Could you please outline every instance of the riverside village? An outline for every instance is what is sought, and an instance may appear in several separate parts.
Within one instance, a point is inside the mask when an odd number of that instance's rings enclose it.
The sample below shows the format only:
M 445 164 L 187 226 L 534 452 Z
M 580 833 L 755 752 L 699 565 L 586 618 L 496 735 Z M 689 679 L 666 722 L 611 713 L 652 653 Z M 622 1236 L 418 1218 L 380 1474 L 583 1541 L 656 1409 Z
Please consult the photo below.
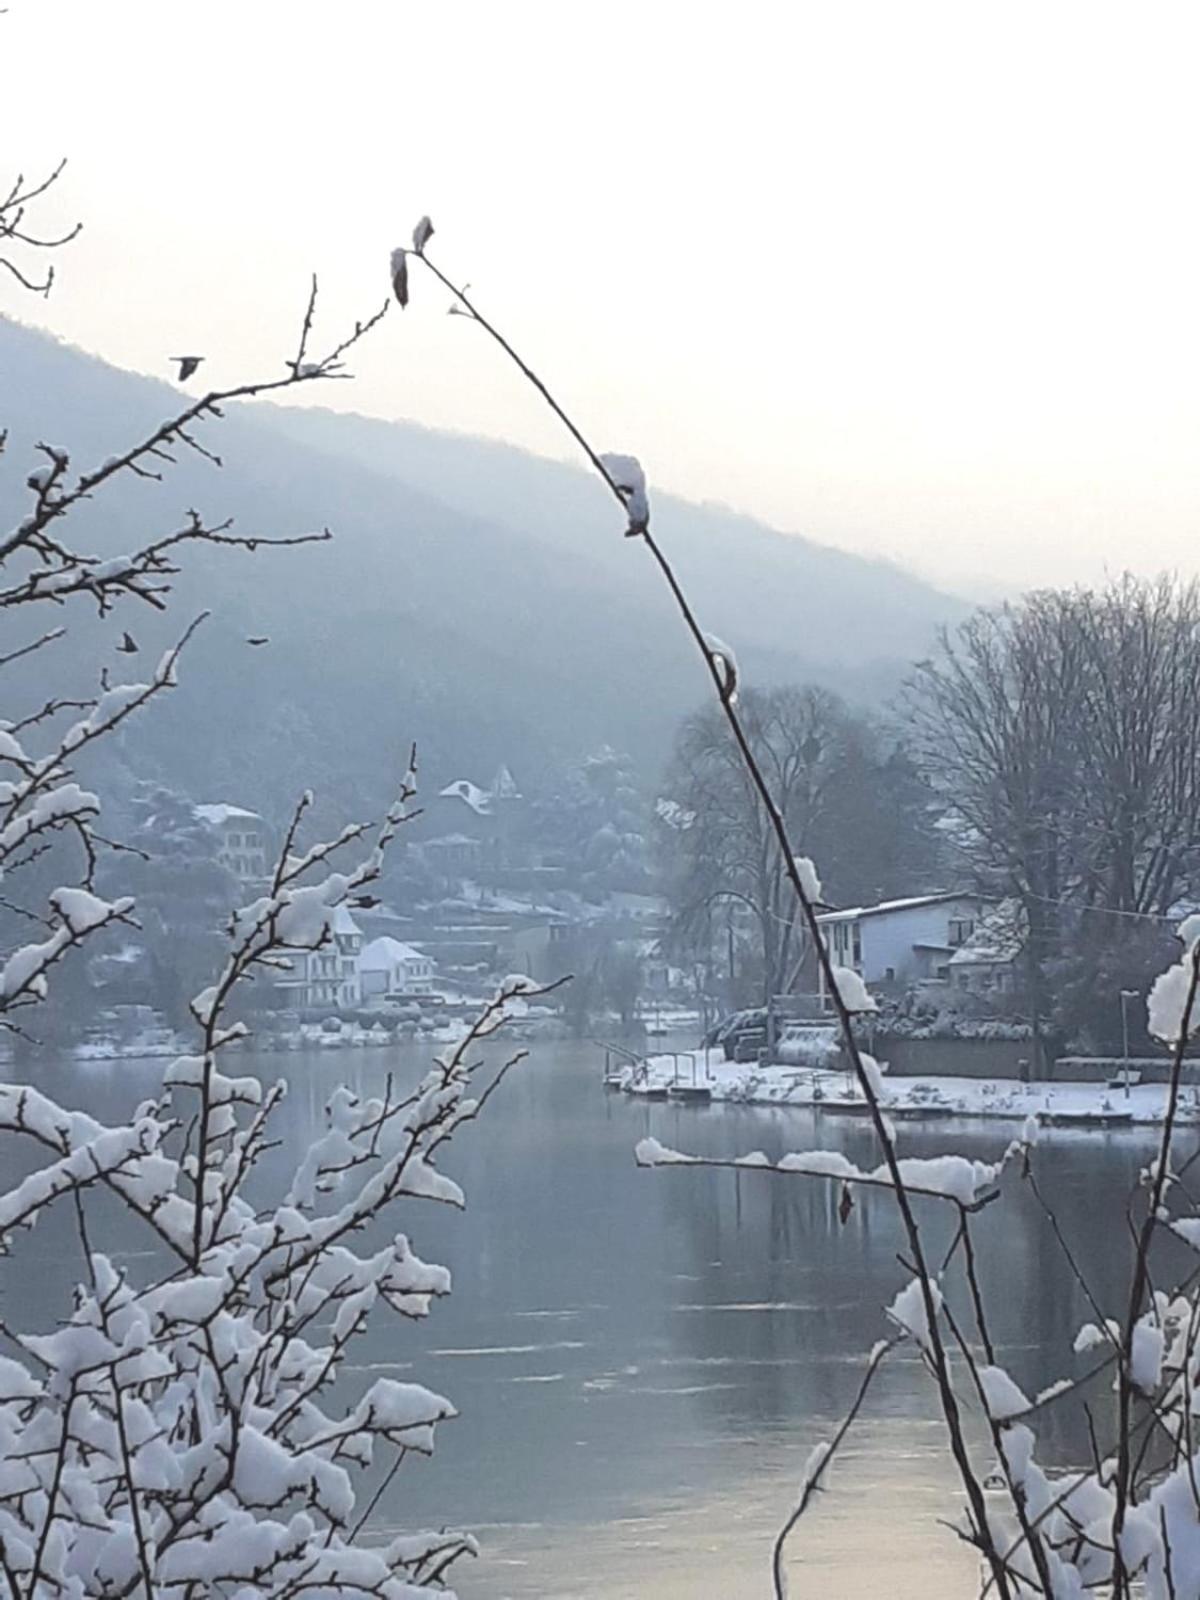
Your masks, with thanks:
M 670 796 L 637 797 L 627 762 L 606 748 L 562 776 L 562 792 L 527 798 L 504 764 L 486 784 L 459 777 L 442 786 L 380 892 L 339 906 L 324 944 L 289 956 L 254 1005 L 256 1047 L 276 1049 L 384 1047 L 399 1040 L 454 1041 L 507 974 L 543 987 L 571 969 L 574 986 L 564 997 L 520 1003 L 511 1030 L 524 1038 L 588 1038 L 605 1086 L 637 1096 L 698 1104 L 726 1101 L 809 1106 L 829 1116 L 867 1116 L 836 1027 L 823 971 L 798 920 L 792 924 L 789 965 L 756 939 L 764 921 L 738 875 L 716 882 L 699 925 L 687 900 L 698 861 L 689 839 L 705 822 Z M 893 1118 L 994 1117 L 1101 1128 L 1161 1118 L 1170 1062 L 1146 1030 L 1145 928 L 1105 993 L 1100 972 L 1084 975 L 1090 1010 L 1073 1032 L 1032 1004 L 1029 919 L 1020 898 L 931 885 L 967 875 L 955 811 L 928 798 L 905 819 L 928 866 L 917 885 L 890 878 L 895 893 L 877 902 L 821 909 L 814 920 L 831 960 L 864 981 L 873 1003 L 857 1024 L 886 1076 L 883 1100 Z M 134 804 L 140 828 L 177 855 L 153 895 L 163 938 L 180 910 L 169 901 L 172 871 L 200 872 L 227 909 L 267 891 L 280 825 L 238 803 L 185 802 L 177 794 L 146 792 Z M 176 1054 L 181 1048 L 162 948 L 129 938 L 90 964 L 96 1020 L 70 1047 L 80 1061 Z M 1184 885 L 1168 916 L 1130 919 L 1165 927 L 1186 917 L 1192 905 Z M 1180 1116 L 1200 1119 L 1200 1094 L 1185 1094 Z M 895 764 L 909 786 L 918 781 L 902 762 Z M 701 844 L 706 873 L 715 870 L 708 846 Z
M 0 1600 L 1200 1600 L 1200 206 L 1200 6 L 860 0 L 726 6 L 285 0 L 0 0 Z

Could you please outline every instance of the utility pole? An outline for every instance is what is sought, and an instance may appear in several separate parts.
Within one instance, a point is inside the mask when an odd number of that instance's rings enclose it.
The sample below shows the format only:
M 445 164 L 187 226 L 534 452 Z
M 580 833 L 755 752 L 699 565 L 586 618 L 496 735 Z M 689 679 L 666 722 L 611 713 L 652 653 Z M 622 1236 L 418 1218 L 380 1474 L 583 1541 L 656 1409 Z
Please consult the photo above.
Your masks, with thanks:
M 1127 1100 L 1130 1093 L 1129 1070 L 1129 1036 L 1127 1006 L 1127 1000 L 1139 998 L 1139 991 L 1135 990 L 1121 989 L 1120 994 L 1123 1042 L 1123 1065 L 1124 1095 Z

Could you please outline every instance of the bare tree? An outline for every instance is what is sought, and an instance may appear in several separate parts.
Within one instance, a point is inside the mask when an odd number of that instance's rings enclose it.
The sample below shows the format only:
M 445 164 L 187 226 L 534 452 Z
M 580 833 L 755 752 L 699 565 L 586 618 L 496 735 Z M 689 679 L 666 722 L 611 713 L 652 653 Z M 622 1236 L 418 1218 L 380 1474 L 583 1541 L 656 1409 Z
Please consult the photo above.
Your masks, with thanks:
M 794 987 L 805 949 L 801 912 L 788 881 L 785 859 L 720 711 L 704 710 L 689 718 L 681 728 L 666 786 L 687 825 L 665 828 L 676 940 L 692 945 L 700 932 L 710 937 L 715 917 L 718 926 L 748 926 L 755 957 L 749 966 L 762 1004 Z M 773 789 L 793 837 L 810 841 L 825 814 L 846 722 L 834 697 L 819 689 L 748 690 L 743 697 L 743 719 L 757 758 L 770 775 Z
M 928 798 L 901 750 L 887 755 L 878 730 L 824 688 L 787 686 L 745 690 L 739 706 L 747 737 L 784 816 L 790 838 L 821 859 L 826 898 L 839 904 L 875 900 L 929 885 L 937 857 L 923 802 Z M 708 955 L 727 933 L 736 946 L 746 945 L 745 973 L 762 1003 L 816 981 L 801 910 L 791 889 L 784 856 L 720 709 L 708 708 L 687 719 L 680 730 L 665 786 L 672 803 L 660 833 L 674 910 L 675 946 Z M 747 995 L 730 992 L 730 1004 L 747 1003 Z
M 1200 676 L 1200 589 L 1195 582 L 1141 581 L 1126 575 L 1098 593 L 1083 591 L 1070 596 L 1069 610 L 1079 629 L 1085 661 L 1083 735 L 1079 742 L 1079 769 L 1085 872 L 1080 892 L 1084 905 L 1114 912 L 1166 915 L 1200 869 L 1200 703 L 1195 692 Z
M 923 761 L 960 820 L 964 854 L 983 887 L 1020 904 L 1026 929 L 1025 971 L 1036 1033 L 1050 1011 L 1049 974 L 1073 949 L 1096 954 L 1123 942 L 1131 916 L 1165 917 L 1200 865 L 1200 714 L 1193 689 L 1200 671 L 1200 603 L 1195 586 L 1123 578 L 1098 593 L 1083 590 L 1032 594 L 1017 606 L 978 612 L 943 642 L 938 656 L 917 666 L 908 701 Z

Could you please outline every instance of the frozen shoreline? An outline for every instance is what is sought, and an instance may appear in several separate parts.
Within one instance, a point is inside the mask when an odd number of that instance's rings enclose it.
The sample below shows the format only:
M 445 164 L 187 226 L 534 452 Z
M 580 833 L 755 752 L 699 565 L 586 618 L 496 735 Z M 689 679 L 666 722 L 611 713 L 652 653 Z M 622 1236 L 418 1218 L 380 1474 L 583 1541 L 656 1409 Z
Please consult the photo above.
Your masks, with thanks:
M 1167 1084 L 1132 1084 L 1128 1091 L 1093 1082 L 1040 1082 L 1026 1084 L 1007 1079 L 938 1077 L 885 1077 L 884 1112 L 898 1120 L 950 1117 L 990 1118 L 1021 1123 L 1031 1115 L 1044 1122 L 1104 1126 L 1160 1123 L 1165 1113 Z M 637 1068 L 626 1067 L 611 1084 L 641 1097 L 810 1108 L 839 1116 L 865 1115 L 867 1107 L 845 1072 L 789 1066 L 738 1065 L 701 1050 L 647 1057 L 644 1077 Z M 1180 1091 L 1179 1121 L 1200 1124 L 1200 1089 L 1189 1085 Z

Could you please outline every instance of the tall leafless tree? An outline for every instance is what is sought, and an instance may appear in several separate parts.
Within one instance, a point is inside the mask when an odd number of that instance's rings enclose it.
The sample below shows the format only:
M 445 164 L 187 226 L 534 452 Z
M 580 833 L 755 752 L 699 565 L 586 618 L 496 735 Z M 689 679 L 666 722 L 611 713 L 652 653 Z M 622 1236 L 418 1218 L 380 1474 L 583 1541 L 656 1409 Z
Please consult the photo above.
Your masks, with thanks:
M 755 756 L 768 777 L 793 841 L 820 856 L 828 899 L 870 900 L 928 884 L 923 880 L 936 871 L 934 841 L 921 807 L 925 797 L 902 751 L 888 755 L 877 731 L 832 693 L 819 687 L 785 686 L 745 691 L 741 701 L 741 719 Z M 701 954 L 724 941 L 747 947 L 745 969 L 763 1003 L 798 988 L 811 951 L 801 911 L 791 887 L 784 854 L 720 710 L 709 707 L 687 718 L 680 731 L 665 786 L 672 803 L 660 833 L 673 903 L 675 946 Z M 750 998 L 731 991 L 731 1004 Z
M 1194 689 L 1200 678 L 1200 599 L 1195 585 L 1124 577 L 1102 589 L 1034 593 L 1017 605 L 977 613 L 943 641 L 937 657 L 918 664 L 908 698 L 922 758 L 941 792 L 959 816 L 964 855 L 984 886 L 1020 903 L 1027 932 L 1024 961 L 1035 1031 L 1046 1016 L 1048 972 L 1072 951 L 1109 949 L 1138 918 L 1164 918 L 1195 879 L 1200 856 L 1200 713 Z

